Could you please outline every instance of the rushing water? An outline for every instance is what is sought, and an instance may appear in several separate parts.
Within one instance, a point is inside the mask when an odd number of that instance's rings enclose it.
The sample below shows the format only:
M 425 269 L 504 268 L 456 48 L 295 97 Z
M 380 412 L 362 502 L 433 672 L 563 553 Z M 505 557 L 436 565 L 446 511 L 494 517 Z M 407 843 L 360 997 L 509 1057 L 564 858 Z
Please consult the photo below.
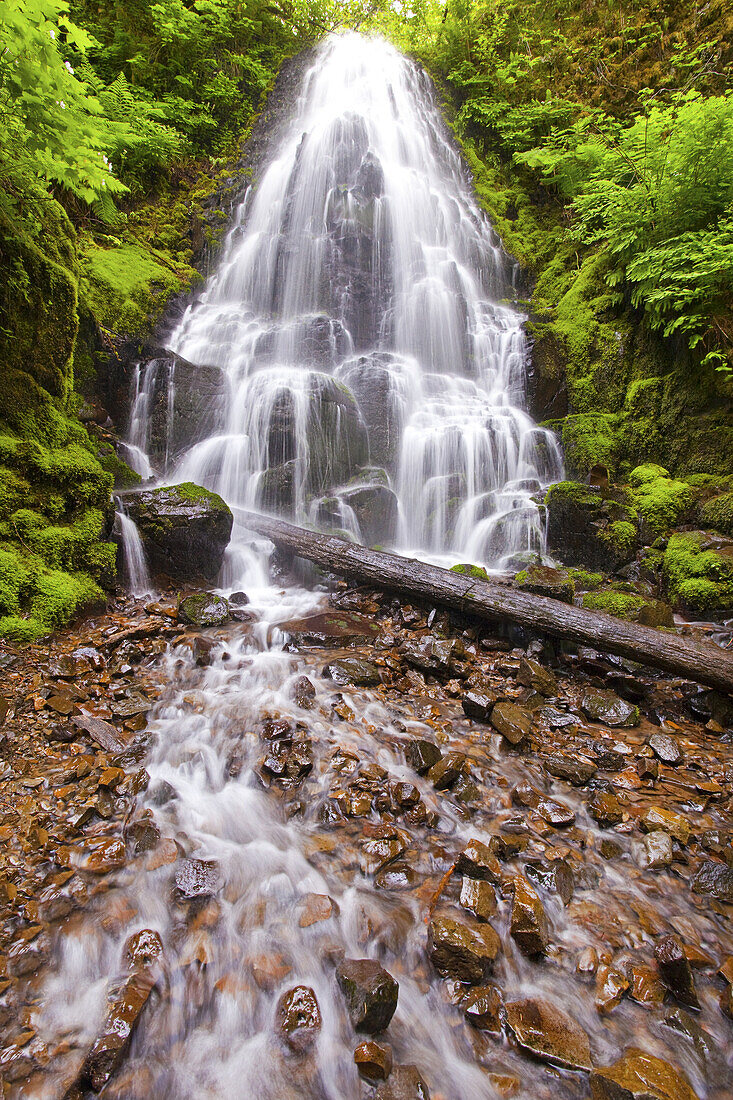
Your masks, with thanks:
M 159 473 L 167 480 L 191 480 L 217 490 L 232 506 L 259 507 L 346 531 L 367 541 L 498 565 L 514 554 L 543 549 L 543 522 L 534 495 L 562 473 L 554 435 L 538 428 L 521 408 L 525 368 L 524 317 L 503 300 L 512 293 L 512 266 L 475 200 L 468 175 L 440 117 L 432 84 L 424 73 L 384 41 L 347 33 L 327 40 L 307 76 L 290 127 L 237 214 L 220 267 L 170 339 L 171 348 L 186 361 L 180 382 L 174 358 L 149 362 L 135 377 L 129 438 L 137 468 L 147 472 L 153 394 L 165 392 L 158 402 L 164 424 L 155 454 Z M 214 388 L 204 414 L 177 439 L 174 423 L 198 385 Z
M 143 596 L 152 592 L 153 587 L 148 570 L 143 542 L 135 522 L 122 509 L 116 512 L 115 522 L 119 529 L 119 540 L 123 557 L 123 577 L 127 588 L 134 596 Z

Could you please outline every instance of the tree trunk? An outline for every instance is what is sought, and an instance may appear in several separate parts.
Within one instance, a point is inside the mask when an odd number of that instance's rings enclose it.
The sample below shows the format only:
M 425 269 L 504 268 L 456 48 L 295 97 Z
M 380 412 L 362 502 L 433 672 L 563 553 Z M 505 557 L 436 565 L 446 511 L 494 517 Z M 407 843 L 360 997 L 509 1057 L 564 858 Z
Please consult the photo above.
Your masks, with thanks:
M 330 536 L 313 532 L 276 519 L 237 509 L 237 518 L 250 530 L 272 541 L 276 546 L 315 563 L 327 570 L 409 596 L 433 601 L 478 619 L 507 620 L 530 628 L 638 661 L 729 693 L 733 693 L 733 656 L 713 644 L 701 644 L 604 614 L 585 610 L 553 599 L 537 596 L 394 554 L 377 551 Z

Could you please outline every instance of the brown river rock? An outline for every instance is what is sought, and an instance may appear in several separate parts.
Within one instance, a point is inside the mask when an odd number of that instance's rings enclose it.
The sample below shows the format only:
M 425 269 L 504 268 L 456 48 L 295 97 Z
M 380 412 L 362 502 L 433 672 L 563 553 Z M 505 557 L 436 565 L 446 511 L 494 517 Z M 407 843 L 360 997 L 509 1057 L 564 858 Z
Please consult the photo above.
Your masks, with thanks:
M 337 966 L 336 979 L 345 1001 L 352 1026 L 357 1030 L 375 1034 L 387 1028 L 397 1007 L 399 988 L 398 984 L 391 975 L 374 959 L 346 959 Z
M 535 1056 L 552 1064 L 572 1069 L 589 1070 L 592 1066 L 590 1044 L 586 1032 L 567 1014 L 554 1004 L 539 998 L 530 998 L 523 1000 L 511 1002 L 506 1005 L 506 1015 L 507 1023 L 520 1046 Z
M 669 1063 L 635 1048 L 630 1048 L 619 1060 L 609 1067 L 594 1070 L 590 1078 L 592 1100 L 700 1100 L 683 1074 Z
M 395 1066 L 386 1082 L 380 1085 L 374 1096 L 374 1100 L 430 1100 L 430 1093 L 427 1085 L 416 1066 L 412 1065 Z
M 500 939 L 489 924 L 471 924 L 448 917 L 435 917 L 428 927 L 428 953 L 435 968 L 442 976 L 477 985 L 487 976 L 500 949 Z
M 506 700 L 499 700 L 491 711 L 490 720 L 495 729 L 512 745 L 518 745 L 531 733 L 531 718 L 527 711 L 515 704 Z
M 538 895 L 523 876 L 516 876 L 514 880 L 514 895 L 511 916 L 511 934 L 523 953 L 530 956 L 544 953 L 549 943 L 549 932 L 544 907 Z
M 81 1081 L 95 1092 L 100 1091 L 121 1063 L 133 1033 L 147 1004 L 154 985 L 154 979 L 147 969 L 136 970 L 109 996 L 105 1022 L 85 1059 L 80 1076 Z
M 282 994 L 276 1006 L 275 1015 L 276 1028 L 290 1049 L 300 1054 L 314 1044 L 322 1027 L 321 1011 L 315 993 L 309 986 L 297 986 Z

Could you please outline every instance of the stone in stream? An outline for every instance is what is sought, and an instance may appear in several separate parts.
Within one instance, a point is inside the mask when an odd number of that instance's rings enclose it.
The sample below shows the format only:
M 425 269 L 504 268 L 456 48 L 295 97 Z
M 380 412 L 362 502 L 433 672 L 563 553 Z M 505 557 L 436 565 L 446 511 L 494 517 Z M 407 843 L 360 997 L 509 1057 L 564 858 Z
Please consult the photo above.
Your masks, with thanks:
M 118 753 L 124 752 L 129 746 L 130 735 L 123 731 L 119 731 L 115 726 L 105 720 L 91 716 L 82 715 L 72 717 L 73 724 L 84 731 L 107 752 Z
M 683 762 L 684 757 L 675 738 L 663 733 L 657 732 L 649 737 L 648 743 L 657 758 L 669 766 L 676 766 Z
M 437 971 L 445 977 L 475 985 L 481 983 L 487 976 L 500 949 L 500 940 L 493 928 L 487 924 L 471 925 L 449 917 L 436 917 L 431 921 L 428 931 L 428 953 Z
M 218 890 L 220 882 L 218 862 L 214 861 L 205 861 L 193 858 L 187 858 L 180 864 L 175 876 L 175 888 L 177 896 L 183 900 L 190 900 L 213 896 Z
M 590 690 L 584 695 L 581 702 L 581 708 L 586 717 L 595 722 L 601 723 L 611 728 L 629 728 L 639 724 L 640 717 L 638 708 L 621 699 L 611 691 L 603 690 Z
M 711 861 L 705 861 L 699 867 L 690 880 L 690 887 L 694 893 L 711 896 L 722 902 L 733 903 L 733 869 L 723 864 Z
M 409 765 L 420 775 L 424 775 L 429 772 L 432 767 L 440 761 L 442 755 L 440 749 L 434 743 L 424 739 L 417 738 L 409 742 L 405 747 L 405 757 Z
M 310 987 L 301 985 L 284 992 L 278 1000 L 275 1011 L 275 1024 L 277 1030 L 290 1049 L 300 1054 L 313 1045 L 318 1037 L 322 1024 L 320 1009 L 315 993 Z
M 531 729 L 531 717 L 525 709 L 507 700 L 500 700 L 492 709 L 490 719 L 492 725 L 510 744 L 517 745 L 530 735 Z
M 700 1005 L 690 964 L 678 939 L 673 935 L 666 935 L 659 940 L 655 946 L 654 953 L 662 979 L 667 987 L 680 1002 L 699 1010 Z
M 620 803 L 614 792 L 602 790 L 595 790 L 588 801 L 587 808 L 589 813 L 602 829 L 620 824 L 623 819 L 623 811 Z
M 367 1081 L 373 1082 L 386 1080 L 389 1076 L 392 1069 L 393 1061 L 392 1049 L 389 1045 L 370 1040 L 360 1044 L 354 1051 L 354 1059 L 359 1075 Z
M 502 871 L 499 862 L 487 844 L 476 839 L 472 839 L 458 857 L 455 868 L 456 872 L 469 878 L 483 880 L 496 884 L 501 883 Z
M 506 1021 L 519 1046 L 536 1057 L 553 1065 L 571 1069 L 590 1070 L 593 1066 L 588 1035 L 575 1020 L 555 1005 L 543 999 L 535 997 L 508 1003 L 506 1007 Z
M 219 573 L 233 525 L 233 516 L 225 501 L 216 494 L 187 481 L 183 484 L 120 494 L 127 513 L 137 525 L 152 573 L 164 573 L 180 582 L 203 577 L 213 581 Z
M 155 979 L 146 967 L 134 971 L 117 987 L 110 990 L 104 1024 L 85 1059 L 80 1074 L 80 1084 L 98 1094 L 122 1062 L 134 1031 L 147 1004 L 155 984 Z
M 310 710 L 315 705 L 316 691 L 314 684 L 307 676 L 304 675 L 299 677 L 294 686 L 293 696 L 296 703 L 300 708 Z
M 575 786 L 585 786 L 597 773 L 597 766 L 590 762 L 577 757 L 564 756 L 559 753 L 554 753 L 542 761 L 547 772 L 554 777 L 566 780 Z
M 558 687 L 556 678 L 552 672 L 545 668 L 538 662 L 530 658 L 521 657 L 518 676 L 518 682 L 545 696 L 553 696 L 557 694 Z
M 558 828 L 572 825 L 575 821 L 575 814 L 566 804 L 542 795 L 526 781 L 517 785 L 512 792 L 512 800 L 517 804 L 523 805 L 533 810 L 549 824 Z
M 461 774 L 466 758 L 465 754 L 458 752 L 449 752 L 431 767 L 427 775 L 436 790 L 445 790 L 452 786 Z
M 322 675 L 340 685 L 351 685 L 365 687 L 378 685 L 381 681 L 381 672 L 378 666 L 367 660 L 355 657 L 339 658 L 327 664 L 322 671 Z
M 288 633 L 296 645 L 347 645 L 351 643 L 374 642 L 379 633 L 379 626 L 371 618 L 353 611 L 332 609 L 324 612 L 320 612 L 302 619 L 290 620 L 276 624 L 283 632 Z
M 669 1063 L 637 1048 L 629 1048 L 619 1060 L 609 1067 L 594 1070 L 590 1077 L 591 1100 L 700 1100 L 683 1074 Z
M 381 1084 L 374 1095 L 374 1100 L 430 1100 L 430 1094 L 427 1085 L 415 1065 L 402 1065 L 394 1067 L 387 1081 Z
M 125 944 L 123 954 L 130 969 L 151 968 L 161 960 L 163 955 L 163 945 L 159 933 L 151 929 L 142 929 L 128 938 Z
M 568 905 L 574 894 L 574 877 L 570 865 L 563 858 L 552 862 L 534 860 L 525 864 L 525 875 L 532 882 L 551 892 L 559 895 L 564 905 Z
M 387 1028 L 397 1007 L 399 987 L 397 981 L 374 959 L 345 959 L 338 966 L 336 972 L 336 980 L 345 999 L 352 1026 L 357 1030 L 375 1034 Z
M 299 900 L 298 905 L 300 912 L 298 924 L 302 928 L 306 928 L 312 925 L 329 919 L 333 916 L 339 914 L 339 908 L 336 902 L 326 894 L 308 893 Z
M 702 1059 L 711 1062 L 717 1059 L 719 1052 L 718 1044 L 711 1034 L 700 1026 L 690 1013 L 679 1007 L 668 1011 L 663 1019 L 665 1025 L 683 1035 L 691 1041 Z
M 641 828 L 646 832 L 652 832 L 658 829 L 665 831 L 681 844 L 686 845 L 690 836 L 690 827 L 685 817 L 674 812 L 658 806 L 652 806 L 644 814 L 640 820 Z
M 502 1016 L 504 1005 L 503 997 L 500 989 L 493 985 L 484 985 L 471 990 L 462 1003 L 462 1007 L 467 1020 L 477 1029 L 499 1035 L 502 1029 Z
M 454 638 L 442 639 L 429 634 L 417 640 L 408 640 L 402 648 L 402 652 L 408 664 L 423 671 L 437 675 L 447 675 L 453 670 L 456 661 L 461 659 L 465 654 L 463 643 L 458 639 Z
M 205 628 L 222 625 L 229 621 L 230 615 L 228 601 L 223 597 L 209 592 L 200 592 L 188 596 L 181 600 L 178 614 L 181 621 L 201 628 Z
M 511 916 L 511 935 L 524 955 L 532 956 L 544 953 L 549 943 L 549 931 L 544 907 L 539 897 L 523 876 L 517 875 L 514 880 L 514 893 Z
M 673 857 L 673 846 L 671 836 L 662 830 L 654 830 L 644 838 L 639 860 L 641 866 L 650 869 L 660 869 L 671 864 Z
M 473 688 L 462 695 L 462 708 L 467 717 L 482 721 L 488 721 L 492 710 L 497 700 L 497 695 L 490 691 Z
M 497 905 L 495 893 L 492 885 L 488 882 L 463 876 L 459 901 L 461 907 L 472 912 L 480 921 L 486 921 L 495 913 Z

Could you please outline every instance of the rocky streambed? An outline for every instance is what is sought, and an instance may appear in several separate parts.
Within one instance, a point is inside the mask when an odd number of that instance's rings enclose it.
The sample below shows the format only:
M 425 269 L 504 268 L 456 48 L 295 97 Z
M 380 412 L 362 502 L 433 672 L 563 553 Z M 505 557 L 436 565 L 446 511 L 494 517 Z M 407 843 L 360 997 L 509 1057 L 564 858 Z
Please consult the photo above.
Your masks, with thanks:
M 520 633 L 492 636 L 455 616 L 341 584 L 328 597 L 286 589 L 266 599 L 123 602 L 113 612 L 43 646 L 2 653 L 4 688 L 0 792 L 1 886 L 0 1071 L 5 1098 L 160 1097 L 375 1097 L 386 1100 L 486 1097 L 719 1100 L 730 1096 L 733 1053 L 732 701 L 588 650 L 564 650 Z

